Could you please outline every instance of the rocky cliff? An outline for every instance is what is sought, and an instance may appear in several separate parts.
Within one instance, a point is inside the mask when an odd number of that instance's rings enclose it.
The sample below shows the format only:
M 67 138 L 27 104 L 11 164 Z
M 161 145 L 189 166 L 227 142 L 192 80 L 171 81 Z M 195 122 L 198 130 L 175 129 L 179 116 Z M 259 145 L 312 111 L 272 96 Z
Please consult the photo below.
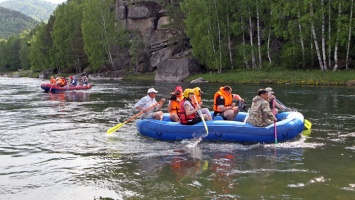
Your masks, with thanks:
M 138 68 L 138 72 L 157 70 L 155 80 L 166 81 L 182 81 L 192 74 L 201 72 L 201 65 L 194 59 L 192 57 L 189 50 L 184 50 L 182 53 L 181 49 L 171 39 L 182 33 L 163 27 L 169 23 L 166 9 L 159 4 L 159 0 L 152 0 L 148 1 L 140 0 L 116 0 L 115 7 L 115 14 L 117 23 L 124 25 L 126 29 L 139 31 L 148 48 L 147 68 L 142 67 Z

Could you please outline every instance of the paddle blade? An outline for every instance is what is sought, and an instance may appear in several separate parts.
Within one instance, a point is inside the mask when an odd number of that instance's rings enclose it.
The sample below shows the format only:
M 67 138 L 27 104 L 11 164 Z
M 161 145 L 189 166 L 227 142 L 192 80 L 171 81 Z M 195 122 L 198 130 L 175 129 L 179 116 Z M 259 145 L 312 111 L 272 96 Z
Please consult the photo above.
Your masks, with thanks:
M 312 125 L 312 124 L 309 120 L 305 119 L 304 123 L 304 127 L 309 130 L 311 129 Z
M 203 122 L 205 129 L 208 135 L 208 128 L 203 115 L 201 109 L 198 109 L 198 113 L 201 118 L 201 119 Z
M 206 123 L 204 119 L 203 120 L 205 129 L 207 134 L 209 133 L 208 130 L 207 124 Z
M 107 134 L 110 134 L 116 131 L 124 125 L 124 123 L 121 123 L 107 130 Z

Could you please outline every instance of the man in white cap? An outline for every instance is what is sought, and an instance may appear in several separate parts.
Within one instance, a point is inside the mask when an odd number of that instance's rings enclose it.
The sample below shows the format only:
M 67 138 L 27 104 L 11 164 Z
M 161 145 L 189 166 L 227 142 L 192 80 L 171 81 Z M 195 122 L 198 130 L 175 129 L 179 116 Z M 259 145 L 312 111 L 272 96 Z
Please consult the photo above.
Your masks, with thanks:
M 163 118 L 163 112 L 161 111 L 154 112 L 154 109 L 148 109 L 151 107 L 156 104 L 157 104 L 157 102 L 155 98 L 158 91 L 157 91 L 153 88 L 149 88 L 147 92 L 147 95 L 140 99 L 133 107 L 134 108 L 138 110 L 143 111 L 144 113 L 142 116 L 143 120 L 145 118 L 151 118 L 159 120 L 162 120 Z M 161 103 L 155 106 L 154 108 L 158 110 L 160 110 L 162 107 L 165 101 L 165 100 L 163 97 L 161 100 Z
M 270 106 L 270 110 L 271 108 L 275 116 L 276 113 L 278 113 L 278 110 L 284 111 L 288 111 L 291 109 L 286 108 L 286 107 L 278 103 L 276 99 L 276 96 L 274 96 L 274 93 L 272 88 L 271 87 L 268 87 L 264 89 L 268 92 L 268 99 Z M 273 109 L 274 107 L 273 108 L 273 103 L 275 103 L 275 109 Z

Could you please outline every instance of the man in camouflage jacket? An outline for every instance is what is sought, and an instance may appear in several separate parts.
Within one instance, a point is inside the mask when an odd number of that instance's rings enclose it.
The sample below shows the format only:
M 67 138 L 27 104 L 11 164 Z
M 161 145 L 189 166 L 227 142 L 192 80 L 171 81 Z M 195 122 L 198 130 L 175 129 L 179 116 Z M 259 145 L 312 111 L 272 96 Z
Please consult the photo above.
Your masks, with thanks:
M 277 120 L 273 114 L 270 108 L 269 102 L 267 101 L 268 99 L 268 93 L 265 89 L 261 89 L 258 91 L 258 95 L 253 98 L 251 107 L 250 112 L 248 118 L 246 122 L 252 125 L 260 127 L 264 127 L 269 125 L 273 123 L 274 121 L 276 122 Z

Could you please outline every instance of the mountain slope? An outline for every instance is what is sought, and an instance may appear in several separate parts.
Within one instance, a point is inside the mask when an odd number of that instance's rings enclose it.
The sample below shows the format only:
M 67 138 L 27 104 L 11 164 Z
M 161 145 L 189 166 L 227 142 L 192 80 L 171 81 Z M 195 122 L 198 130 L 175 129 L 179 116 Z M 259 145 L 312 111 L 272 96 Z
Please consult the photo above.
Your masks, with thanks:
M 31 17 L 38 21 L 47 21 L 57 6 L 56 4 L 55 4 L 40 0 L 7 0 L 9 1 L 2 2 L 1 1 L 0 6 L 9 9 L 18 11 Z
M 17 11 L 11 10 L 4 8 L 0 7 L 0 38 L 7 38 L 14 34 L 18 34 L 22 31 L 26 29 L 32 29 L 39 23 L 30 17 Z

